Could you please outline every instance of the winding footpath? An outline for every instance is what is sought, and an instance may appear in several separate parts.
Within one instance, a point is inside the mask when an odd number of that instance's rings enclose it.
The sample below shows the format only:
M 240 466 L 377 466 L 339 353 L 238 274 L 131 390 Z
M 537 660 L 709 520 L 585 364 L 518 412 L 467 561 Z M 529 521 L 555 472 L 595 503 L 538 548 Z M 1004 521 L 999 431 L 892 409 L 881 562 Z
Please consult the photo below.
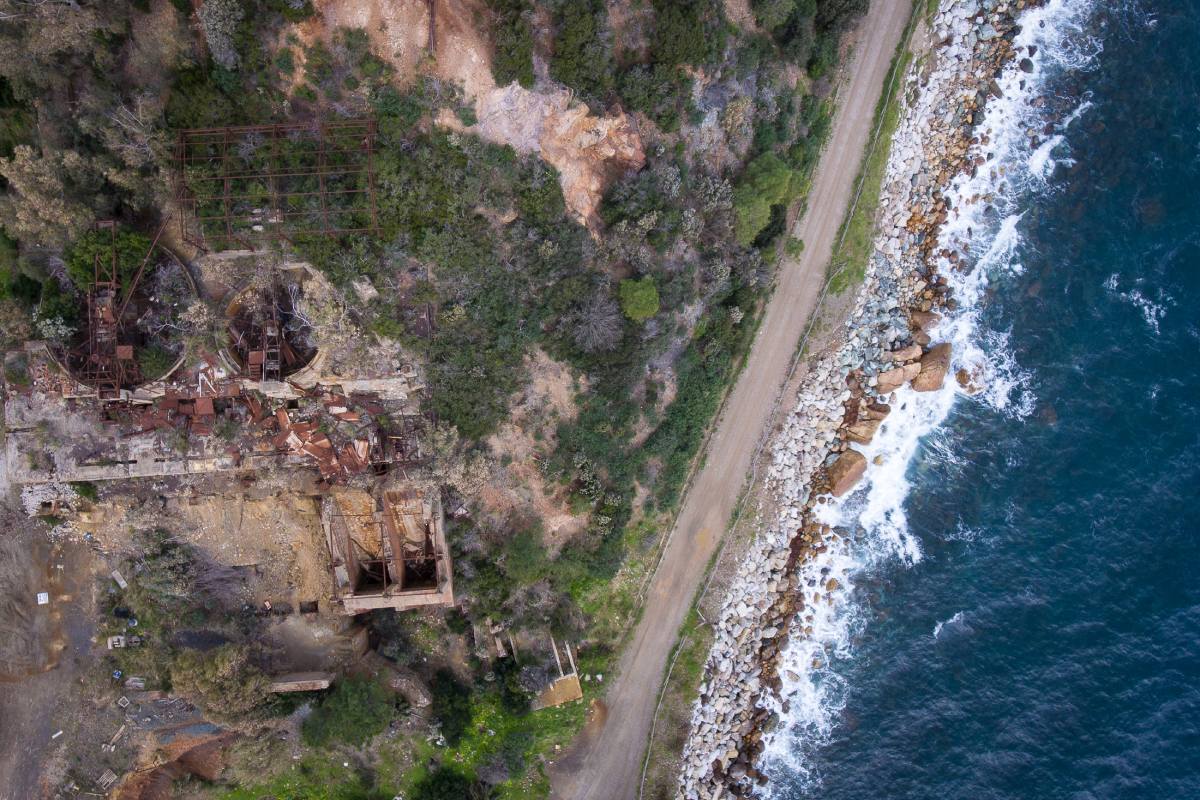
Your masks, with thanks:
M 665 668 L 690 605 L 725 532 L 758 447 L 770 422 L 797 346 L 818 301 L 838 230 L 850 203 L 858 170 L 872 133 L 874 110 L 912 9 L 909 0 L 873 0 L 860 26 L 846 82 L 841 88 L 829 140 L 816 171 L 806 213 L 793 233 L 806 244 L 801 257 L 780 262 L 776 284 L 748 359 L 709 441 L 704 463 L 688 491 L 647 594 L 643 616 L 621 656 L 618 672 L 606 697 L 607 715 L 599 729 L 585 731 L 552 774 L 554 797 L 560 800 L 632 800 L 638 796 L 642 761 Z

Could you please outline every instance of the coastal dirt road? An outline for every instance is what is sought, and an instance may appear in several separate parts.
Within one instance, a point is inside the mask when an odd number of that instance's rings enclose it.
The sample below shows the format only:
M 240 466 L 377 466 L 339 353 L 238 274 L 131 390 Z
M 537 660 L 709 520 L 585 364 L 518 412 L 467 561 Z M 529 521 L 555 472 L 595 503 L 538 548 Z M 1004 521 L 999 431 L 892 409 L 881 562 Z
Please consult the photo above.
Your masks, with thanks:
M 829 140 L 819 164 L 808 200 L 808 210 L 794 232 L 806 245 L 799 259 L 786 259 L 780 264 L 777 283 L 747 362 L 708 445 L 705 464 L 690 487 L 647 596 L 644 613 L 621 658 L 619 672 L 606 697 L 607 718 L 602 727 L 590 725 L 552 773 L 553 796 L 562 800 L 631 800 L 638 797 L 642 762 L 661 681 L 677 634 L 727 526 L 762 434 L 769 423 L 795 349 L 817 302 L 840 224 L 851 200 L 854 180 L 872 133 L 873 112 L 911 11 L 910 0 L 873 0 L 860 27 L 846 82 L 841 89 Z

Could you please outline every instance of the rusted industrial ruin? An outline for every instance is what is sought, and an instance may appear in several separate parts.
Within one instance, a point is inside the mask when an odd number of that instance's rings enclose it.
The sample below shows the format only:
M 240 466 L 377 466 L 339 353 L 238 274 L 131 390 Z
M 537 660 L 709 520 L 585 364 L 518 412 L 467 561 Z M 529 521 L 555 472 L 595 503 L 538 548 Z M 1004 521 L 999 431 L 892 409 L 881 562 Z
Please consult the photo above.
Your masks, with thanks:
M 202 251 L 238 247 L 255 250 L 256 246 L 304 234 L 335 236 L 373 232 L 377 227 L 373 157 L 377 123 L 373 120 L 317 121 L 183 130 L 178 135 L 175 150 L 177 220 L 182 240 Z M 99 222 L 97 228 L 107 232 L 111 245 L 109 256 L 95 255 L 93 281 L 86 291 L 85 326 L 75 343 L 57 356 L 80 383 L 81 394 L 92 393 L 103 402 L 129 400 L 129 392 L 147 381 L 136 356 L 141 341 L 133 323 L 145 311 L 139 289 L 157 254 L 172 260 L 175 255 L 159 244 L 170 217 L 159 228 L 132 278 L 123 287 L 118 262 L 115 222 Z M 244 376 L 254 381 L 278 381 L 312 360 L 312 348 L 297 341 L 294 295 L 279 287 L 265 287 L 254 297 L 244 295 L 229 324 L 234 354 Z
M 323 499 L 321 513 L 337 590 L 345 612 L 351 615 L 382 608 L 403 609 L 434 605 L 452 605 L 454 601 L 450 559 L 445 540 L 441 503 L 436 493 L 411 489 L 383 491 L 377 498 L 357 490 L 336 490 Z
M 131 279 L 123 287 L 120 276 L 116 238 L 116 224 L 110 220 L 96 223 L 95 229 L 109 239 L 109 253 L 94 255 L 93 279 L 84 296 L 84 324 L 71 344 L 55 353 L 56 358 L 79 381 L 76 396 L 91 395 L 102 401 L 126 400 L 129 392 L 152 379 L 164 378 L 180 366 L 180 357 L 165 375 L 145 375 L 137 358 L 139 348 L 146 344 L 146 338 L 138 323 L 155 314 L 154 299 L 141 290 L 149 271 L 164 268 L 155 258 L 162 257 L 187 293 L 195 296 L 196 288 L 187 272 L 172 253 L 158 247 L 161 227 Z
M 176 146 L 177 212 L 162 223 L 135 271 L 120 259 L 116 223 L 98 225 L 106 245 L 94 260 L 91 284 L 85 289 L 85 324 L 68 347 L 55 351 L 33 344 L 5 358 L 19 358 L 31 377 L 28 389 L 8 393 L 5 468 L 13 484 L 111 480 L 294 467 L 313 469 L 320 478 L 310 486 L 322 494 L 321 517 L 337 601 L 349 615 L 373 609 L 453 604 L 451 568 L 438 492 L 416 489 L 408 473 L 428 463 L 422 440 L 429 421 L 419 406 L 424 387 L 416 367 L 398 352 L 382 365 L 328 373 L 310 317 L 339 295 L 319 270 L 287 258 L 288 246 L 296 236 L 368 233 L 376 228 L 373 155 L 374 120 L 319 121 L 180 131 Z M 214 260 L 219 273 L 250 261 L 249 278 L 221 297 L 223 312 L 197 308 L 228 335 L 223 347 L 205 332 L 185 349 L 178 310 L 202 304 L 199 288 L 181 260 L 165 246 L 164 231 L 178 221 L 182 241 Z M 149 323 L 174 364 L 153 377 L 142 373 L 138 356 Z M 155 301 L 168 294 L 176 316 L 164 321 Z M 160 273 L 185 282 L 182 290 L 163 293 Z M 347 488 L 374 483 L 389 474 L 387 489 Z
M 306 366 L 316 354 L 316 349 L 304 336 L 306 324 L 296 308 L 300 287 L 295 282 L 285 285 L 276 278 L 268 286 L 248 286 L 235 293 L 226 310 L 230 340 L 230 351 L 241 373 L 250 380 L 258 382 L 279 381 Z
M 327 121 L 319 119 L 309 122 L 180 130 L 176 141 L 177 201 L 181 234 L 185 242 L 204 249 L 253 248 L 253 242 L 265 239 L 287 239 L 300 234 L 338 235 L 373 232 L 377 227 L 374 163 L 376 124 L 373 119 Z

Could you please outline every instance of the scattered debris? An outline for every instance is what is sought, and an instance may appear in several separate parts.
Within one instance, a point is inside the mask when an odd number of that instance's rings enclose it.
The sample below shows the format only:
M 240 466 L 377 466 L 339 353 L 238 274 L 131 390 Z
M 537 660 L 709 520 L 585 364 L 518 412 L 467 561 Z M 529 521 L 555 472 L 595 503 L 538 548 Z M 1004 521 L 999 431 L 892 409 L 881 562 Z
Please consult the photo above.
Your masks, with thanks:
M 270 693 L 284 693 L 318 691 L 328 689 L 335 678 L 334 674 L 322 672 L 302 672 L 300 673 L 291 673 L 274 678 L 270 685 Z

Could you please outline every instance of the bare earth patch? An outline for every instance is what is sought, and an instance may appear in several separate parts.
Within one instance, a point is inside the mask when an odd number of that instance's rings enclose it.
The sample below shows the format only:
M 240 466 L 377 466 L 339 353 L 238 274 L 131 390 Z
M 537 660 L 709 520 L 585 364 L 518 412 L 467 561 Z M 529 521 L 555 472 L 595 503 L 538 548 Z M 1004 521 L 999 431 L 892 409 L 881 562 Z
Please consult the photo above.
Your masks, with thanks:
M 543 523 L 545 544 L 553 554 L 567 541 L 586 527 L 587 515 L 572 513 L 566 490 L 557 486 L 548 486 L 538 466 L 539 457 L 553 448 L 556 428 L 559 422 L 573 419 L 578 411 L 575 405 L 576 379 L 568 367 L 537 350 L 525 359 L 531 377 L 525 388 L 512 401 L 509 420 L 486 442 L 495 457 L 506 456 L 512 460 L 495 474 L 495 479 L 482 491 L 481 502 L 489 514 L 502 515 L 521 509 L 531 510 Z
M 394 64 L 398 86 L 410 86 L 422 71 L 429 69 L 436 77 L 462 86 L 466 98 L 473 103 L 478 123 L 467 128 L 447 109 L 437 120 L 440 125 L 457 130 L 466 130 L 492 142 L 510 145 L 520 153 L 535 153 L 558 170 L 567 208 L 580 222 L 595 230 L 599 222 L 596 212 L 607 185 L 626 170 L 642 168 L 645 158 L 635 119 L 624 113 L 596 117 L 566 89 L 528 90 L 515 83 L 506 87 L 497 86 L 491 72 L 491 45 L 481 25 L 487 10 L 474 0 L 441 0 L 435 3 L 436 57 L 428 63 L 429 5 L 423 0 L 317 0 L 316 6 L 321 16 L 299 26 L 299 35 L 305 42 L 329 38 L 337 27 L 365 28 L 378 55 Z
M 428 44 L 429 16 L 429 4 L 423 0 L 367 0 L 317 0 L 314 4 L 321 16 L 302 24 L 303 39 L 310 41 L 319 38 L 327 40 L 338 27 L 362 28 L 368 33 L 373 49 L 378 56 L 391 62 L 397 69 L 397 82 L 405 86 L 412 83 L 425 56 Z

